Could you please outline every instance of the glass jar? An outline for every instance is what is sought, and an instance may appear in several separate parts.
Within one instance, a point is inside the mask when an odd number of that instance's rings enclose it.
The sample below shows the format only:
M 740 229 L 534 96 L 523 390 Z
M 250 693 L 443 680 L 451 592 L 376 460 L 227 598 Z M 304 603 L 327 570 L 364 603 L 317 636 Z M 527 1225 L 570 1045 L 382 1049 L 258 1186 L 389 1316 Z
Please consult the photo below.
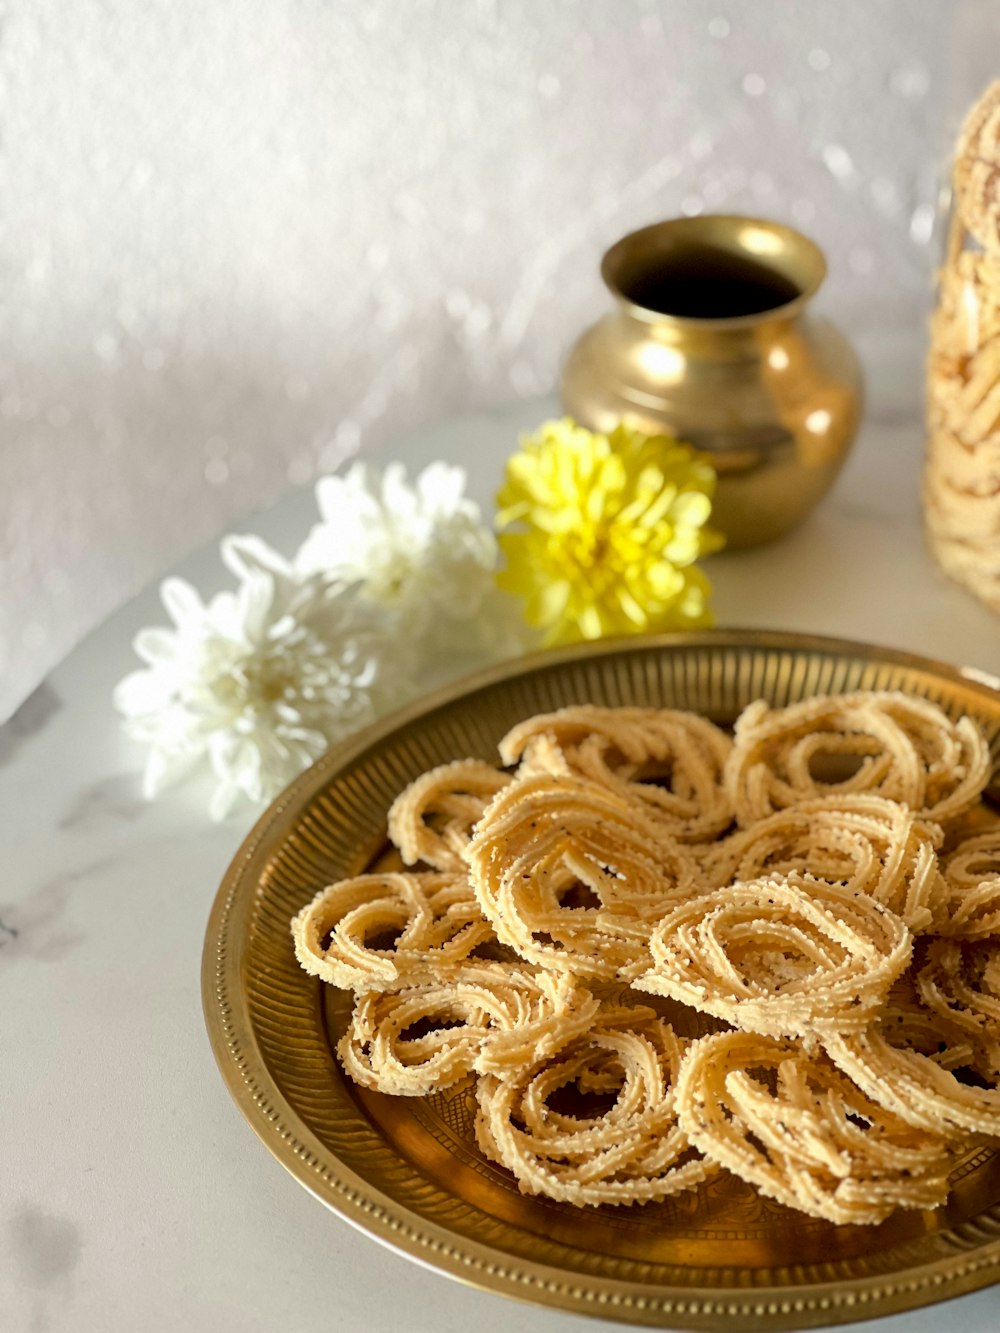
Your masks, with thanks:
M 925 524 L 931 549 L 943 570 L 995 610 L 1000 610 L 1000 136 L 1000 81 L 996 82 L 970 111 L 960 134 L 953 170 L 952 206 L 946 253 L 939 277 L 937 303 L 932 321 L 927 383 L 927 446 L 923 492 Z

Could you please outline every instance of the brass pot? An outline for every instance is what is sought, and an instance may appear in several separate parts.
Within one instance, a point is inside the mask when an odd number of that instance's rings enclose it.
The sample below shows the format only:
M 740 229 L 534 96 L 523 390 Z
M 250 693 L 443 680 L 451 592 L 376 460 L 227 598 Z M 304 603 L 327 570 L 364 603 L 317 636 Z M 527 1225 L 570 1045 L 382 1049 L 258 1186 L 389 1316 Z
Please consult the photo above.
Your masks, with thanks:
M 750 546 L 778 537 L 799 524 L 829 489 L 843 465 L 859 421 L 862 393 L 859 363 L 849 343 L 831 323 L 807 310 L 827 272 L 820 248 L 797 231 L 773 221 L 717 214 L 671 220 L 636 231 L 616 243 L 605 255 L 600 272 L 618 307 L 583 334 L 571 351 L 563 375 L 562 400 L 568 414 L 592 430 L 606 432 L 622 421 L 648 433 L 671 433 L 710 455 L 720 478 L 711 522 L 725 534 L 730 547 Z

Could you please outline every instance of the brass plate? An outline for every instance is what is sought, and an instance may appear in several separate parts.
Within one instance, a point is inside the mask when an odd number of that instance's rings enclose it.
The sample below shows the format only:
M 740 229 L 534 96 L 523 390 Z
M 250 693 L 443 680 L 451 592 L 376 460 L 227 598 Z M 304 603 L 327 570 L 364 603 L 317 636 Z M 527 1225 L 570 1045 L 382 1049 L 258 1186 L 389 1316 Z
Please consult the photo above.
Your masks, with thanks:
M 320 885 L 362 871 L 385 851 L 385 810 L 407 781 L 435 764 L 468 755 L 494 759 L 496 743 L 513 722 L 573 702 L 687 707 L 725 723 L 757 696 L 782 704 L 815 694 L 860 689 L 901 689 L 933 699 L 954 715 L 966 712 L 983 722 L 1000 762 L 1000 693 L 983 677 L 896 652 L 833 640 L 769 633 L 719 632 L 613 642 L 550 653 L 492 670 L 409 708 L 330 752 L 286 790 L 258 822 L 226 874 L 209 920 L 203 962 L 203 1001 L 214 1052 L 234 1098 L 265 1145 L 296 1178 L 339 1215 L 404 1255 L 476 1286 L 562 1309 L 657 1327 L 733 1330 L 808 1328 L 896 1312 L 988 1285 L 1000 1278 L 1000 1157 L 985 1149 L 971 1155 L 956 1172 L 948 1207 L 934 1212 L 899 1214 L 876 1228 L 837 1228 L 774 1205 L 741 1183 L 722 1176 L 688 1196 L 644 1207 L 581 1210 L 520 1196 L 510 1176 L 480 1159 L 471 1138 L 468 1088 L 420 1101 L 362 1093 L 343 1077 L 332 1051 L 346 1011 L 344 997 L 301 972 L 294 959 L 288 921 Z

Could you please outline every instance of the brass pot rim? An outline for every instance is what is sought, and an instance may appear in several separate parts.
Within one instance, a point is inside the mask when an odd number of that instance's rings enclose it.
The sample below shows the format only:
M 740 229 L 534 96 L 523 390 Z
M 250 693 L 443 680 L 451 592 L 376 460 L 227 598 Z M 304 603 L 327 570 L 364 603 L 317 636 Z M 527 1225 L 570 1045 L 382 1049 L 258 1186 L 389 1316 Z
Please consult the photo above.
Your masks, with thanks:
M 635 230 L 616 241 L 603 255 L 600 270 L 605 285 L 627 314 L 643 323 L 708 330 L 740 330 L 795 317 L 815 295 L 827 275 L 827 262 L 819 245 L 791 226 L 771 219 L 747 215 L 718 213 L 669 218 Z M 735 316 L 703 318 L 671 314 L 645 307 L 630 299 L 623 288 L 626 266 L 638 267 L 642 259 L 655 259 L 694 242 L 753 260 L 794 283 L 799 293 L 789 301 L 760 312 Z

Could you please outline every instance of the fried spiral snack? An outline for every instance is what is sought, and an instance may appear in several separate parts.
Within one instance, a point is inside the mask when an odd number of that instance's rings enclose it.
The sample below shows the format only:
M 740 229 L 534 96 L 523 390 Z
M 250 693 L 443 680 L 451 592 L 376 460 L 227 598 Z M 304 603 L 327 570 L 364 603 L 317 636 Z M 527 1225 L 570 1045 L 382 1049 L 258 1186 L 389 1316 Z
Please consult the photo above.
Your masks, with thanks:
M 924 1004 L 910 973 L 893 986 L 885 1006 L 878 1018 L 878 1029 L 890 1045 L 898 1049 L 908 1049 L 928 1057 L 945 1069 L 952 1070 L 971 1067 L 974 1057 L 973 1046 L 959 1024 Z
M 1000 1090 L 979 1088 L 960 1081 L 938 1061 L 915 1050 L 892 1045 L 877 1023 L 861 1033 L 826 1037 L 823 1044 L 834 1062 L 874 1101 L 915 1127 L 946 1138 L 959 1139 L 971 1133 L 1000 1137 Z
M 893 910 L 914 931 L 927 930 L 935 919 L 931 904 L 942 897 L 941 873 L 935 856 L 944 836 L 939 826 L 919 818 L 904 805 L 868 793 L 815 798 L 777 811 L 711 846 L 702 858 L 703 868 L 712 885 L 724 886 L 736 880 L 752 880 L 768 875 L 803 873 L 834 883 L 842 883 Z
M 743 828 L 779 810 L 822 795 L 873 792 L 906 805 L 921 818 L 943 823 L 972 807 L 989 779 L 991 763 L 987 741 L 968 717 L 953 723 L 932 701 L 895 692 L 857 692 L 848 695 L 819 697 L 774 710 L 761 700 L 746 707 L 736 723 L 734 747 L 727 764 L 726 779 L 738 822 Z M 816 776 L 813 767 L 822 763 L 846 765 L 849 771 L 828 782 Z
M 782 1037 L 858 1030 L 866 1027 L 911 959 L 912 937 L 901 919 L 875 901 L 849 889 L 794 873 L 732 885 L 676 907 L 663 917 L 650 939 L 651 968 L 633 982 L 636 989 L 668 996 L 750 1032 Z
M 836 1223 L 879 1223 L 897 1207 L 935 1207 L 946 1199 L 951 1158 L 944 1140 L 919 1130 L 870 1099 L 823 1054 L 808 1053 L 796 1043 L 735 1031 L 701 1039 L 685 1055 L 677 1082 L 678 1117 L 682 1128 L 701 1151 L 778 1202 Z
M 463 853 L 471 836 L 471 830 L 492 798 L 510 781 L 510 777 L 484 761 L 468 759 L 440 766 L 423 774 L 408 786 L 389 809 L 388 834 L 407 865 L 422 863 L 443 871 L 465 872 Z
M 970 1064 L 986 1077 L 995 1080 L 1000 1076 L 1000 940 L 958 941 L 940 938 L 930 942 L 925 960 L 914 981 L 921 1000 L 944 1024 L 960 1031 L 965 1039 L 971 1042 L 973 1054 Z
M 968 838 L 958 844 L 944 862 L 941 870 L 949 890 L 935 926 L 938 934 L 965 938 L 985 938 L 1000 934 L 1000 824 L 992 829 Z
M 385 873 L 362 875 L 333 885 L 321 891 L 291 922 L 297 960 L 306 971 L 340 988 L 365 991 L 393 988 L 435 966 L 455 965 L 493 936 L 492 928 L 483 920 L 466 875 Z M 389 936 L 394 940 L 390 948 L 372 943 Z
M 932 323 L 927 382 L 927 448 L 923 490 L 924 515 L 930 546 L 943 570 L 995 610 L 1000 610 L 1000 340 L 1000 138 L 1000 82 L 994 82 L 968 114 L 957 146 L 953 175 L 953 208 Z
M 578 1205 L 646 1203 L 697 1185 L 716 1169 L 708 1160 L 690 1153 L 687 1138 L 677 1123 L 673 1088 L 681 1058 L 681 1045 L 670 1027 L 647 1009 L 608 1009 L 590 1031 L 551 1055 L 531 1062 L 503 1079 L 490 1076 L 478 1080 L 477 1141 L 485 1156 L 510 1168 L 522 1193 L 536 1194 Z M 589 1095 L 611 1104 L 580 1117 L 561 1113 L 553 1099 L 573 1084 L 585 1098 Z
M 695 885 L 695 865 L 685 850 L 612 788 L 575 776 L 530 772 L 501 790 L 481 819 L 465 854 L 481 910 L 501 940 L 529 962 L 592 979 L 610 980 L 643 970 L 645 951 L 642 939 L 671 903 L 690 897 Z
M 696 842 L 716 836 L 732 822 L 732 806 L 723 784 L 724 768 L 733 744 L 728 736 L 706 718 L 680 710 L 641 708 L 603 708 L 581 705 L 534 717 L 512 729 L 500 743 L 500 754 L 506 765 L 521 761 L 522 772 L 545 772 L 555 775 L 579 775 L 641 802 L 646 812 L 680 842 Z
M 520 1067 L 538 1053 L 553 1050 L 591 1028 L 600 1005 L 597 999 L 564 974 L 535 974 L 500 961 L 463 965 L 434 979 L 393 992 L 368 992 L 358 997 L 350 1025 L 337 1048 L 344 1068 L 358 1084 L 392 1095 L 422 1096 L 454 1085 L 474 1071 L 487 1072 Z
M 992 253 L 1000 249 L 1000 82 L 995 82 L 983 95 L 968 114 L 962 127 L 957 147 L 953 178 L 953 184 L 958 212 L 969 231 L 988 252 Z

